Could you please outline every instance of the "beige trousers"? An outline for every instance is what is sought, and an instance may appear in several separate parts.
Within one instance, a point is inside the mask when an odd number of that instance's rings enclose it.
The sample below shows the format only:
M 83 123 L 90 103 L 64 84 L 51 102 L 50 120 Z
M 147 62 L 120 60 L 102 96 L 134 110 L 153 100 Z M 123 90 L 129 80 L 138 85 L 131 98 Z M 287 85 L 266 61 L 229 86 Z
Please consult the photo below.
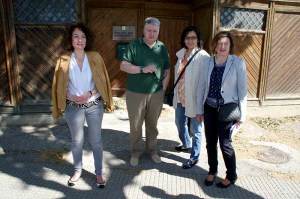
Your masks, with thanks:
M 158 133 L 157 124 L 162 108 L 164 94 L 163 90 L 153 93 L 149 94 L 137 93 L 129 91 L 126 92 L 126 101 L 129 118 L 130 124 L 130 134 L 131 154 L 134 156 L 138 156 L 143 152 L 142 145 L 142 125 L 145 120 L 146 140 L 146 151 L 151 154 L 157 153 L 157 139 Z

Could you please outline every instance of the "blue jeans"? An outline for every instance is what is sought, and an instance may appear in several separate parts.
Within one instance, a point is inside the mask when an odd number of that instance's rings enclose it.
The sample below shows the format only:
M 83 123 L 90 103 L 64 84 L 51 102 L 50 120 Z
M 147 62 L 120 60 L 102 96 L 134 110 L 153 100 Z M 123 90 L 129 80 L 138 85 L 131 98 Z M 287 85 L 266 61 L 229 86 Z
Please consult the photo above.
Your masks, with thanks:
M 67 122 L 71 134 L 72 142 L 72 151 L 74 166 L 75 171 L 82 171 L 82 157 L 84 137 L 84 123 L 86 119 L 88 126 L 88 141 L 92 148 L 94 158 L 94 162 L 95 170 L 96 175 L 102 175 L 103 150 L 102 142 L 101 137 L 101 128 L 104 110 L 102 102 L 101 104 L 91 106 L 91 107 L 84 109 L 71 106 L 67 105 L 65 112 L 65 118 Z
M 201 144 L 201 140 L 202 124 L 197 121 L 195 117 L 193 118 L 188 118 L 185 114 L 185 107 L 183 107 L 181 103 L 178 103 L 175 112 L 175 122 L 178 130 L 179 136 L 180 139 L 184 148 L 188 148 L 192 147 L 191 156 L 190 154 L 190 159 L 197 160 L 198 160 L 199 156 L 200 156 Z M 190 119 L 190 129 L 188 126 L 188 119 Z M 191 141 L 191 136 L 189 135 L 192 135 L 192 144 Z M 190 131 L 191 129 L 192 133 L 190 134 L 189 130 Z

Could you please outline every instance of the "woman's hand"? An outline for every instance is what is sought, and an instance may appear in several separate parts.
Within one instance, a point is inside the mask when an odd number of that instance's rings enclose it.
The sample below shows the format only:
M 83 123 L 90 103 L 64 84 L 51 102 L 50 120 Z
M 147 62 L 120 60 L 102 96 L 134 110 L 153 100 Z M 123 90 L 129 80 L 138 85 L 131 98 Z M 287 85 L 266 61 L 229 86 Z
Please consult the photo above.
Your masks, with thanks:
M 70 95 L 69 98 L 70 100 L 75 102 L 77 104 L 83 104 L 87 103 L 87 102 L 91 96 L 91 93 L 90 92 L 86 92 L 82 95 L 78 96 L 74 95 Z
M 235 123 L 232 127 L 233 128 L 236 130 L 239 130 L 242 123 L 243 122 L 239 121 Z
M 204 122 L 204 115 L 201 115 L 197 114 L 196 117 L 196 119 L 200 124 L 203 120 Z

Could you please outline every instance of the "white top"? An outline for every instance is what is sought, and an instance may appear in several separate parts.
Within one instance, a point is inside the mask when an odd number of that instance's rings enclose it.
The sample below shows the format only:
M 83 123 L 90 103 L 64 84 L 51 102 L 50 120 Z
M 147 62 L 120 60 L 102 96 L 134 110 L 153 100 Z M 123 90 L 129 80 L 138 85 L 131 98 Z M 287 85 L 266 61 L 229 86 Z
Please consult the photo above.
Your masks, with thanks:
M 191 61 L 184 74 L 185 94 L 185 115 L 192 118 L 196 116 L 197 112 L 196 113 L 197 100 L 196 96 L 197 92 L 197 87 L 200 74 L 205 66 L 203 66 L 204 60 L 209 58 L 209 54 L 204 50 L 200 50 L 197 55 L 195 55 L 192 61 Z M 183 48 L 176 53 L 177 58 L 177 62 L 175 66 L 175 70 L 174 71 L 175 73 L 174 84 L 179 75 L 177 72 L 180 64 L 183 58 L 186 51 L 186 50 L 187 49 Z M 173 106 L 176 110 L 177 107 L 178 97 L 178 88 L 177 90 L 178 85 L 177 84 L 174 90 Z M 192 56 L 197 50 L 198 49 L 194 49 L 188 58 L 188 61 Z
M 92 74 L 88 60 L 87 55 L 85 54 L 83 63 L 82 72 L 76 60 L 75 55 L 76 54 L 72 53 L 69 67 L 69 75 L 68 92 L 72 95 L 80 96 L 89 91 L 91 91 L 95 90 L 95 84 L 92 77 Z M 92 96 L 88 101 L 88 102 L 93 101 L 101 95 L 98 93 Z

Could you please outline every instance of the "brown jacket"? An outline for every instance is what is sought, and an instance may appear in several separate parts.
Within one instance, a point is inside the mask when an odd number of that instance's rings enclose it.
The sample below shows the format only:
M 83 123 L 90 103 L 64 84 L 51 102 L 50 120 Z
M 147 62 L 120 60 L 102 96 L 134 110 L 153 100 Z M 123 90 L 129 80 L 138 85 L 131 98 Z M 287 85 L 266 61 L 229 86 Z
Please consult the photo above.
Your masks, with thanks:
M 65 109 L 66 105 L 67 88 L 69 80 L 69 68 L 71 53 L 60 56 L 57 62 L 53 79 L 52 86 L 52 115 L 54 119 L 58 119 L 61 116 Z M 90 51 L 92 52 L 86 52 L 92 73 L 93 79 L 95 83 L 96 88 L 101 95 L 105 103 L 107 111 L 113 111 L 113 103 L 112 98 L 111 87 L 109 77 L 103 60 L 99 53 Z

